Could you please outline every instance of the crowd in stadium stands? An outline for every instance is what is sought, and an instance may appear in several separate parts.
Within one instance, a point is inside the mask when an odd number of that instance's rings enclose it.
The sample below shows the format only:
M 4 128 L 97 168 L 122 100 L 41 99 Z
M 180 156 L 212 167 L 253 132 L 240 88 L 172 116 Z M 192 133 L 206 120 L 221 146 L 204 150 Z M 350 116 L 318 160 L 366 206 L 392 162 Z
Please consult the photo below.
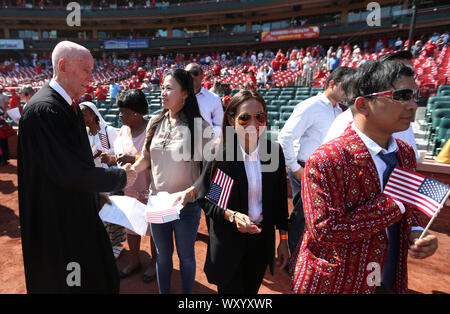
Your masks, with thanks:
M 212 0 L 190 1 L 172 1 L 172 5 L 169 1 L 141 0 L 118 0 L 113 2 L 104 0 L 88 0 L 84 1 L 77 1 L 84 7 L 95 9 L 112 8 L 111 4 L 121 9 L 126 8 L 130 9 L 139 8 L 163 8 L 173 6 L 183 6 L 188 5 L 194 1 L 196 5 L 201 4 L 224 2 L 224 0 Z M 60 5 L 60 1 L 56 0 L 55 1 L 49 0 L 37 0 L 33 1 L 29 0 L 3 0 L 1 3 L 4 8 L 14 7 L 23 8 L 40 8 L 40 9 L 57 7 Z
M 155 56 L 147 56 L 139 52 L 132 52 L 125 58 L 114 52 L 110 54 L 104 52 L 94 60 L 94 81 L 80 100 L 107 99 L 110 80 L 116 81 L 122 90 L 129 89 L 158 90 L 165 74 L 169 69 L 182 68 L 189 63 L 195 62 L 202 65 L 205 74 L 204 88 L 217 90 L 221 97 L 227 96 L 232 88 L 250 87 L 255 89 L 263 87 L 267 88 L 297 85 L 304 86 L 323 87 L 330 73 L 339 66 L 346 66 L 355 68 L 369 60 L 374 60 L 384 53 L 407 48 L 409 43 L 399 38 L 381 39 L 354 45 L 343 43 L 336 47 L 331 46 L 327 49 L 321 45 L 312 45 L 305 47 L 274 51 L 267 49 L 258 51 L 254 50 L 244 50 L 239 53 L 227 51 L 217 51 L 211 54 L 186 54 L 180 53 Z M 449 67 L 439 67 L 445 58 L 449 36 L 448 32 L 441 34 L 435 33 L 429 36 L 423 36 L 412 44 L 412 52 L 418 76 L 418 84 L 421 88 L 446 83 L 441 81 L 449 76 Z M 0 60 L 0 83 L 6 90 L 17 89 L 24 85 L 30 85 L 36 89 L 42 87 L 47 80 L 51 78 L 51 55 L 47 54 L 40 55 L 34 53 L 28 57 L 21 60 Z

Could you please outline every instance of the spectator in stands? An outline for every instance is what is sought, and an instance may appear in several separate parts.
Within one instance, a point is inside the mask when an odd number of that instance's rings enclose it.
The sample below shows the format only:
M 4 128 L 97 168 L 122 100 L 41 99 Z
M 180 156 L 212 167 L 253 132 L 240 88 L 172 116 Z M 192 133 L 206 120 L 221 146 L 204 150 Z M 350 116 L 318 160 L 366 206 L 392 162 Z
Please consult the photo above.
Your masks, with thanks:
M 220 134 L 221 130 L 221 125 L 223 118 L 223 109 L 220 97 L 210 92 L 206 89 L 201 86 L 204 75 L 203 70 L 199 64 L 194 63 L 190 63 L 185 68 L 191 75 L 193 79 L 194 89 L 200 112 L 203 118 L 209 125 L 213 127 L 216 139 Z
M 26 85 L 22 87 L 21 94 L 20 93 L 21 102 L 25 104 L 23 107 L 24 110 L 26 106 L 31 97 L 33 96 L 35 92 L 32 86 L 30 85 Z
M 38 75 L 42 74 L 42 69 L 40 63 L 36 63 L 38 64 L 35 66 L 35 69 Z
M 336 57 L 336 53 L 332 52 L 327 64 L 328 71 L 331 73 L 332 72 L 337 68 L 338 68 L 341 60 Z
M 288 63 L 289 61 L 287 56 L 285 56 L 281 58 L 281 63 L 280 68 L 282 71 L 286 71 L 288 66 Z
M 382 40 L 380 38 L 376 43 L 375 48 L 375 52 L 382 52 L 384 49 L 384 44 Z
M 425 52 L 425 57 L 433 57 L 434 59 L 436 46 L 434 43 L 432 39 L 430 39 L 423 48 L 423 49 Z
M 298 62 L 296 58 L 289 60 L 289 70 L 292 72 L 296 72 L 298 69 Z
M 152 88 L 148 78 L 144 78 L 143 81 L 143 83 L 141 85 L 141 89 L 144 93 L 149 92 Z
M 95 91 L 95 94 L 97 101 L 102 101 L 106 100 L 108 92 L 108 89 L 104 86 L 103 86 L 99 83 L 98 82 L 97 87 Z
M 140 66 L 136 72 L 137 77 L 140 82 L 142 82 L 146 75 L 146 71 L 141 67 Z
M 256 76 L 257 83 L 257 87 L 260 88 L 264 87 L 266 80 L 266 72 L 264 68 L 265 67 L 260 67 Z
M 280 69 L 281 65 L 281 60 L 282 56 L 278 54 L 277 55 L 272 61 L 271 64 L 273 71 L 278 71 Z
M 422 49 L 422 44 L 421 40 L 417 40 L 413 46 L 412 45 L 411 50 L 413 58 L 418 58 Z
M 14 88 L 10 88 L 9 91 L 11 94 L 10 98 L 9 99 L 9 108 L 12 109 L 16 108 L 17 106 L 19 109 L 21 115 L 22 113 L 22 108 L 20 100 L 20 96 L 16 93 L 16 89 Z
M 250 90 L 242 90 L 233 96 L 227 108 L 222 128 L 221 144 L 215 159 L 206 165 L 203 175 L 203 180 L 199 193 L 202 198 L 198 200 L 205 212 L 210 228 L 210 236 L 208 242 L 208 250 L 204 269 L 209 282 L 217 285 L 218 294 L 257 294 L 268 266 L 273 275 L 275 256 L 275 228 L 279 230 L 280 242 L 277 251 L 278 258 L 276 265 L 282 270 L 287 264 L 289 255 L 286 237 L 288 211 L 285 167 L 283 153 L 278 144 L 259 137 L 266 127 L 267 115 L 265 102 L 259 94 Z M 219 169 L 234 180 L 229 196 L 228 204 L 223 205 L 209 197 L 208 192 L 211 188 L 214 175 Z M 268 171 L 263 168 L 276 159 L 277 167 Z M 234 157 L 231 161 L 226 156 L 228 151 L 233 152 Z M 253 136 L 248 136 L 247 132 L 252 129 Z M 244 200 L 241 191 L 245 191 Z
M 397 40 L 396 40 L 394 45 L 396 50 L 398 50 L 402 49 L 403 45 L 403 40 L 399 37 L 398 36 Z
M 152 87 L 152 91 L 156 91 L 159 90 L 160 86 L 160 82 L 161 78 L 159 71 L 155 71 L 152 76 L 151 79 Z
M 343 86 L 346 93 L 347 102 L 350 106 L 350 110 L 347 110 L 336 118 L 330 127 L 323 141 L 325 143 L 341 135 L 353 120 L 353 116 L 354 110 L 352 98 L 350 91 L 353 82 L 344 81 Z M 390 61 L 398 61 L 414 69 L 414 66 L 412 62 L 412 53 L 406 50 L 402 50 L 391 53 L 385 54 L 377 60 L 381 62 Z M 415 152 L 417 158 L 419 156 L 412 126 L 412 124 L 410 124 L 409 128 L 400 132 L 396 132 L 391 135 L 395 138 L 399 138 L 409 144 Z M 414 117 L 412 117 L 412 122 L 414 121 Z M 418 100 L 418 93 L 417 96 L 417 100 Z
M 110 78 L 110 82 L 109 80 L 110 85 L 109 89 L 110 101 L 110 105 L 115 104 L 117 95 L 121 90 L 121 88 L 119 84 L 115 82 L 114 78 Z
M 216 76 L 220 76 L 220 73 L 221 67 L 218 61 L 215 61 L 213 68 L 213 75 Z
M 305 219 L 303 213 L 303 207 L 301 197 L 301 181 L 306 160 L 313 152 L 320 145 L 333 121 L 342 111 L 338 103 L 345 101 L 345 94 L 342 87 L 342 83 L 345 78 L 353 74 L 356 70 L 345 67 L 340 67 L 331 73 L 326 83 L 324 92 L 319 92 L 317 95 L 303 101 L 298 104 L 280 132 L 278 137 L 278 141 L 283 149 L 285 157 L 292 189 L 294 208 L 289 221 L 289 248 L 292 255 L 301 238 L 305 225 Z
M 182 293 L 191 294 L 195 279 L 196 263 L 194 247 L 201 214 L 201 210 L 196 200 L 196 196 L 200 182 L 201 161 L 196 161 L 194 156 L 203 156 L 203 145 L 210 140 L 203 137 L 199 140 L 194 138 L 194 127 L 202 131 L 209 126 L 201 117 L 193 87 L 192 75 L 185 70 L 177 69 L 166 74 L 162 87 L 161 95 L 163 108 L 162 112 L 151 120 L 147 129 L 144 147 L 139 158 L 130 168 L 139 173 L 150 168 L 152 174 L 151 191 L 154 195 L 159 192 L 179 193 L 180 197 L 176 200 L 184 206 L 180 213 L 180 219 L 171 222 L 159 224 L 150 224 L 152 236 L 157 250 L 157 274 L 159 293 L 170 293 L 171 282 L 173 246 L 173 236 L 175 236 L 176 247 L 180 261 L 180 266 L 182 286 Z M 189 159 L 180 163 L 170 152 L 188 153 Z M 186 128 L 189 129 L 189 135 L 185 136 Z
M 82 98 L 84 102 L 85 101 L 92 101 L 93 99 L 95 89 L 94 88 L 92 85 L 93 84 L 88 84 L 86 89 L 85 93 Z
M 215 81 L 212 88 L 209 89 L 209 91 L 217 95 L 220 95 L 221 84 L 220 81 Z

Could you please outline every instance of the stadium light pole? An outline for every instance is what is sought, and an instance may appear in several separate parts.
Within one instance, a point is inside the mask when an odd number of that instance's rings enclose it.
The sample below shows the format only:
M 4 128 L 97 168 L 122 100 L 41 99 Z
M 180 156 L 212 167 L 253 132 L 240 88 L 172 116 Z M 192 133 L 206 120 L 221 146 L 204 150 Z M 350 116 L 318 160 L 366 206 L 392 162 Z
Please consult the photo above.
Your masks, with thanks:
M 413 38 L 413 34 L 415 26 L 416 20 L 416 15 L 417 11 L 416 4 L 416 0 L 411 0 L 412 4 L 412 15 L 410 25 L 408 41 L 408 45 L 407 50 L 410 51 L 411 51 L 412 44 Z

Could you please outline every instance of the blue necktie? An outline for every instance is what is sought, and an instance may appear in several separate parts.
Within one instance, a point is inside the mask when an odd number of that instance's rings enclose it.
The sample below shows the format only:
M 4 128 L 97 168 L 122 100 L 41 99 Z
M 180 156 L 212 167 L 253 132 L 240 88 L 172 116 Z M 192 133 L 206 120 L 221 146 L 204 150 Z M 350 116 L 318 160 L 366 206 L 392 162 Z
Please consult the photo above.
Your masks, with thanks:
M 388 246 L 388 250 L 382 273 L 382 278 L 383 284 L 389 291 L 392 287 L 392 283 L 395 275 L 398 256 L 399 250 L 399 241 L 400 221 L 393 224 L 387 228 L 387 234 L 389 243 Z M 396 152 L 395 152 L 385 154 L 379 152 L 378 156 L 384 161 L 386 165 L 386 169 L 383 173 L 383 189 L 386 184 L 393 169 L 399 164 L 396 157 Z

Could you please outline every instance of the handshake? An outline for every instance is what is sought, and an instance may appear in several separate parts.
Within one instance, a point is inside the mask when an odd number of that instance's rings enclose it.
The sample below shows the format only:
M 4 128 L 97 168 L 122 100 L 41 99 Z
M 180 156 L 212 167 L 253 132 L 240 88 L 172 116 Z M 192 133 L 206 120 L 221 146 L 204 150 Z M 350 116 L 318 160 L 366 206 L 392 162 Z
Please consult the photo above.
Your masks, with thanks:
M 137 174 L 132 165 L 128 163 L 123 168 L 126 172 L 127 181 L 126 186 L 123 188 L 126 189 L 130 187 L 134 184 L 136 180 Z M 112 204 L 111 200 L 109 198 L 108 194 L 104 193 L 99 193 L 100 201 L 100 210 L 106 204 Z

